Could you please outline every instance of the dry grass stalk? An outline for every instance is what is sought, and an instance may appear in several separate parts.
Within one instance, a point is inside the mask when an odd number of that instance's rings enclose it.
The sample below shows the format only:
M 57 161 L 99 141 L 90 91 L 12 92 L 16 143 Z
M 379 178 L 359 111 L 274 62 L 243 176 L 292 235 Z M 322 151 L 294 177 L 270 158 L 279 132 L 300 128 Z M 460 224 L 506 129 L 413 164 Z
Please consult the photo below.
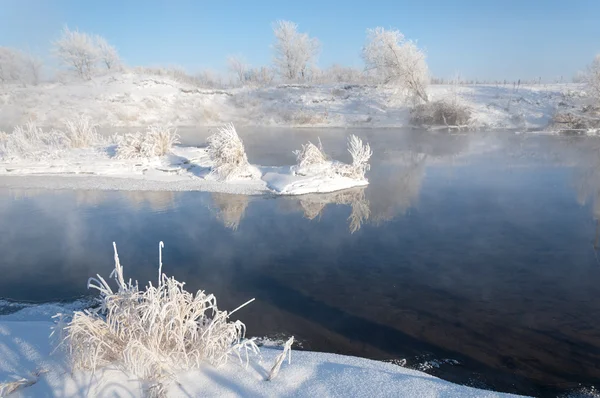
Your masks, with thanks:
M 277 376 L 280 370 L 281 366 L 287 355 L 288 357 L 288 363 L 291 363 L 291 348 L 294 341 L 293 335 L 284 345 L 283 352 L 276 357 L 274 365 L 271 370 L 268 376 L 267 380 L 271 381 Z

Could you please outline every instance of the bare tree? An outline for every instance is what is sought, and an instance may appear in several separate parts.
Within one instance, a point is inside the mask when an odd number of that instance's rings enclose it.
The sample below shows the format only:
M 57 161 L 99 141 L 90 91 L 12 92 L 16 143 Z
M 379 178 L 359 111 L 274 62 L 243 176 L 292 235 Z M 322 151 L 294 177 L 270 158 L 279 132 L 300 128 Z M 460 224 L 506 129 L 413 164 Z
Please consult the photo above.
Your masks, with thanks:
M 56 56 L 66 65 L 73 68 L 80 78 L 91 79 L 96 64 L 99 59 L 99 52 L 93 37 L 85 33 L 80 32 L 77 30 L 72 31 L 66 25 L 62 31 L 61 37 L 53 43 Z
M 230 55 L 227 59 L 228 68 L 231 73 L 235 75 L 239 83 L 243 85 L 243 84 L 246 79 L 248 66 L 242 56 L 238 55 Z
M 97 51 L 98 57 L 100 62 L 103 63 L 107 70 L 111 71 L 119 68 L 121 64 L 120 58 L 117 51 L 115 47 L 109 44 L 103 36 L 96 35 L 94 40 Z
M 242 56 L 238 55 L 230 55 L 227 60 L 228 66 L 230 71 L 235 74 L 238 79 L 240 84 L 243 85 L 245 81 L 247 73 L 248 65 Z
M 299 79 L 306 79 L 309 70 L 309 66 L 316 60 L 320 47 L 319 39 L 311 38 L 307 33 L 301 33 L 297 31 L 297 24 L 289 21 L 279 20 L 273 24 L 273 29 L 275 37 L 275 43 L 273 44 L 274 58 L 274 63 L 281 77 L 291 81 Z
M 268 67 L 262 67 L 249 69 L 246 73 L 245 80 L 250 83 L 255 85 L 262 86 L 266 86 L 270 85 L 273 81 L 275 77 L 275 73 L 273 69 Z
M 35 85 L 39 84 L 41 78 L 41 74 L 43 66 L 42 60 L 38 57 L 32 54 L 27 54 L 24 58 L 24 65 L 26 72 L 29 76 L 31 84 Z
M 382 81 L 387 84 L 395 84 L 406 89 L 413 95 L 428 103 L 426 89 L 429 79 L 429 75 L 424 53 L 414 42 L 405 39 L 404 35 L 399 30 L 386 30 L 378 26 L 376 29 L 367 29 L 367 42 L 363 49 L 362 55 L 368 70 L 375 70 L 379 75 Z

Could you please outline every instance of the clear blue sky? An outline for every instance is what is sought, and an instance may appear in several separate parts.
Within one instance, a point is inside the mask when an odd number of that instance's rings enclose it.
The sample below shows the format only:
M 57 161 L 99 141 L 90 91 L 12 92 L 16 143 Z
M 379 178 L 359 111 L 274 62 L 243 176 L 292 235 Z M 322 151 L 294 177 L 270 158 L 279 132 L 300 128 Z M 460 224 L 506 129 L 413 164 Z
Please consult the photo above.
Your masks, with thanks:
M 179 65 L 192 72 L 207 68 L 224 72 L 227 54 L 242 54 L 254 67 L 271 63 L 272 22 L 278 19 L 287 19 L 298 23 L 301 30 L 319 38 L 322 44 L 319 66 L 325 67 L 335 63 L 362 67 L 360 51 L 367 27 L 396 27 L 427 50 L 430 68 L 434 76 L 448 77 L 457 73 L 470 78 L 503 79 L 528 79 L 540 77 L 546 81 L 562 76 L 568 79 L 590 62 L 594 55 L 600 52 L 600 0 L 492 0 L 354 1 L 283 1 L 228 1 L 106 0 L 102 1 L 72 0 L 0 0 L 0 45 L 24 48 L 49 58 L 50 41 L 56 38 L 63 25 L 104 36 L 116 47 L 128 65 Z

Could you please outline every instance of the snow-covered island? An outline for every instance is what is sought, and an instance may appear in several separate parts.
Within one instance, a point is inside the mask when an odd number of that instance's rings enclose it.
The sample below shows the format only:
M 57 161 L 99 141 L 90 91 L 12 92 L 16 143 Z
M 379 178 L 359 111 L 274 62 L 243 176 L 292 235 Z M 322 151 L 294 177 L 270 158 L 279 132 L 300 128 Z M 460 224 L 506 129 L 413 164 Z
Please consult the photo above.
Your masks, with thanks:
M 372 155 L 371 147 L 353 134 L 348 138 L 348 150 L 352 158 L 352 164 L 347 164 L 329 159 L 321 145 L 317 146 L 309 142 L 296 152 L 297 164 L 292 166 L 274 167 L 265 167 L 249 164 L 243 144 L 232 123 L 219 128 L 208 139 L 208 145 L 204 147 L 192 147 L 178 146 L 178 137 L 175 128 L 151 126 L 146 131 L 103 137 L 98 134 L 89 117 L 83 116 L 67 123 L 62 130 L 45 131 L 31 122 L 23 126 L 17 126 L 11 134 L 0 135 L 0 177 L 20 177 L 33 176 L 56 177 L 50 181 L 54 188 L 85 187 L 87 183 L 98 189 L 120 189 L 191 190 L 251 194 L 272 194 L 293 195 L 311 193 L 325 193 L 369 184 L 365 174 L 369 168 L 369 160 Z

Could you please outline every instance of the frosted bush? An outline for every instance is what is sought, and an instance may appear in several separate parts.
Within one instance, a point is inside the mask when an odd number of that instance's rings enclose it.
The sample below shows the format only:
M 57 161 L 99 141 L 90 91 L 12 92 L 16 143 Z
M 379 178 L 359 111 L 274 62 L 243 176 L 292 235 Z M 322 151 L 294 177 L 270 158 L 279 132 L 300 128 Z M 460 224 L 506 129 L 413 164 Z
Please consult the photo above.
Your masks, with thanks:
M 184 371 L 197 368 L 206 363 L 218 366 L 225 365 L 233 354 L 241 360 L 243 354 L 247 362 L 249 353 L 259 353 L 253 339 L 245 339 L 245 325 L 240 321 L 233 322 L 228 319 L 237 309 L 230 313 L 218 309 L 215 296 L 200 290 L 194 294 L 186 291 L 183 283 L 162 273 L 162 241 L 159 247 L 159 268 L 157 286 L 149 282 L 145 289 L 140 289 L 138 283 L 126 280 L 119 259 L 116 246 L 113 242 L 115 267 L 111 274 L 116 284 L 115 291 L 100 275 L 88 281 L 88 287 L 100 291 L 99 308 L 75 312 L 72 319 L 65 327 L 66 336 L 63 341 L 75 369 L 93 370 L 112 363 L 142 379 L 154 382 L 155 390 L 164 391 L 166 384 L 173 380 L 175 371 Z
M 420 126 L 437 126 L 460 127 L 468 126 L 471 120 L 471 110 L 465 105 L 458 100 L 446 100 L 444 99 L 415 106 L 411 111 L 411 123 Z
M 369 160 L 372 155 L 372 152 L 368 143 L 364 144 L 361 139 L 352 134 L 348 139 L 348 150 L 351 155 L 353 160 L 351 164 L 346 164 L 341 162 L 328 160 L 320 141 L 318 147 L 310 142 L 302 146 L 302 149 L 294 152 L 297 158 L 297 164 L 293 166 L 291 170 L 294 174 L 301 175 L 307 175 L 322 174 L 332 176 L 340 176 L 360 180 L 364 180 L 366 172 L 370 169 Z
M 211 172 L 217 179 L 227 181 L 227 180 L 251 178 L 260 178 L 258 170 L 249 164 L 243 143 L 237 133 L 233 124 L 229 123 L 224 126 L 217 129 L 217 131 L 208 138 L 208 153 L 213 164 Z
M 98 143 L 101 142 L 100 136 L 98 135 L 96 126 L 90 117 L 83 115 L 81 115 L 75 118 L 65 121 L 65 130 L 64 134 L 66 141 L 66 146 L 70 148 L 80 148 L 89 147 Z
M 301 150 L 293 151 L 297 159 L 297 166 L 301 168 L 321 164 L 327 162 L 327 156 L 325 155 L 321 141 L 319 140 L 319 146 L 314 145 L 313 143 L 309 142 L 303 145 Z
M 366 171 L 370 169 L 369 161 L 372 155 L 372 151 L 368 143 L 363 143 L 361 139 L 354 135 L 351 135 L 348 139 L 348 150 L 352 157 L 352 164 L 339 164 L 336 171 L 339 174 L 345 177 L 361 180 L 365 178 Z
M 116 152 L 116 156 L 121 159 L 140 158 L 147 158 L 165 155 L 170 152 L 171 148 L 180 141 L 176 129 L 167 127 L 153 125 L 148 127 L 145 132 L 128 133 L 124 135 L 117 135 L 113 138 L 117 145 Z
M 64 147 L 64 134 L 54 130 L 45 132 L 32 121 L 28 121 L 24 126 L 16 126 L 11 134 L 3 133 L 0 134 L 0 159 L 4 160 L 27 159 L 41 159 L 55 157 Z

